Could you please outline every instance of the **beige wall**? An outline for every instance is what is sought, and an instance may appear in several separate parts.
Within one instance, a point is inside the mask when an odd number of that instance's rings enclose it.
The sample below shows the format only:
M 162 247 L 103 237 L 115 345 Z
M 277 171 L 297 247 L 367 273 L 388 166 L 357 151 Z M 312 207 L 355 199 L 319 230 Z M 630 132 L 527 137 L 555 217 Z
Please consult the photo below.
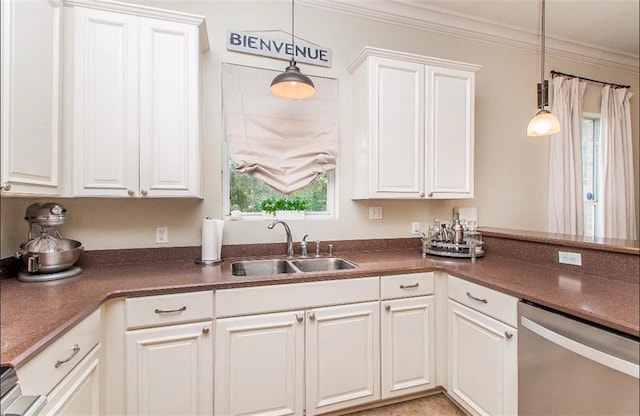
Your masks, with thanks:
M 331 240 L 367 238 L 409 237 L 410 223 L 419 221 L 423 228 L 435 217 L 450 218 L 454 206 L 477 206 L 480 225 L 533 230 L 546 230 L 548 138 L 527 138 L 526 125 L 536 109 L 535 85 L 539 80 L 539 56 L 536 52 L 405 28 L 310 7 L 296 5 L 296 35 L 333 50 L 333 66 L 329 69 L 301 64 L 303 72 L 318 76 L 335 77 L 340 83 L 341 121 L 341 142 L 338 176 L 338 218 L 334 220 L 316 220 L 294 221 L 290 223 L 295 240 L 309 233 L 309 240 Z M 364 45 L 391 49 L 483 65 L 476 79 L 475 199 L 459 201 L 351 201 L 351 83 L 346 68 Z M 155 247 L 155 226 L 169 226 L 170 247 L 200 245 L 200 221 L 204 216 L 222 217 L 221 184 L 221 63 L 228 62 L 284 70 L 286 62 L 226 51 L 225 35 L 228 29 L 247 31 L 290 29 L 290 3 L 279 1 L 197 1 L 151 2 L 145 4 L 206 16 L 211 51 L 204 56 L 204 200 L 147 200 L 82 198 L 78 199 L 56 199 L 68 207 L 68 220 L 61 230 L 66 237 L 82 241 L 87 250 L 118 248 Z M 547 68 L 632 85 L 635 177 L 638 184 L 638 74 L 605 69 L 547 56 Z M 1 209 L 2 258 L 11 255 L 26 238 L 27 224 L 23 219 L 24 211 L 33 200 L 18 198 L 3 198 Z M 266 221 L 226 222 L 224 244 L 283 241 L 283 230 L 266 230 Z M 589 84 L 585 111 L 599 111 L 599 85 Z M 383 221 L 368 221 L 368 206 L 383 206 Z

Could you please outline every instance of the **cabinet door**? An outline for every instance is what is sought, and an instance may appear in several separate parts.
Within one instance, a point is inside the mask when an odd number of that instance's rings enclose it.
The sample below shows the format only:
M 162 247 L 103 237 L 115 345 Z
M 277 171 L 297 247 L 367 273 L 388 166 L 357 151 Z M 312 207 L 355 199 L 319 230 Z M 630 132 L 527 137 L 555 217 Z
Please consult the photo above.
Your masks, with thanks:
M 135 196 L 138 191 L 138 28 L 136 17 L 112 12 L 76 7 L 74 11 L 73 46 L 73 123 L 73 187 L 75 196 L 118 196 L 125 197 L 130 193 Z
M 213 323 L 209 321 L 205 322 L 129 331 L 126 334 L 126 410 L 128 415 L 155 414 L 171 414 L 175 415 L 196 414 L 211 414 L 213 410 Z
M 426 73 L 426 85 L 427 89 L 425 127 L 426 144 L 425 153 L 425 173 L 426 177 L 425 190 L 427 198 L 473 198 L 474 152 L 474 90 L 475 76 L 474 72 L 428 66 Z
M 140 193 L 152 196 L 199 196 L 200 194 L 199 103 L 198 29 L 195 25 L 145 18 L 140 18 Z
M 306 323 L 306 415 L 312 415 L 332 411 L 380 399 L 379 314 L 379 301 L 365 303 L 314 309 L 307 312 Z
M 47 395 L 47 403 L 40 413 L 44 415 L 71 415 L 96 416 L 100 413 L 99 410 L 100 393 L 99 386 L 99 353 L 100 347 L 96 346 L 63 380 L 54 390 Z
M 216 320 L 215 414 L 228 416 L 235 415 L 302 415 L 304 407 L 304 311 L 292 311 L 288 312 L 221 319 Z
M 420 391 L 435 387 L 434 378 L 434 322 L 435 305 L 432 296 L 381 301 L 381 335 L 382 395 L 383 399 Z
M 3 195 L 59 195 L 60 143 L 59 139 L 61 50 L 62 2 L 57 0 L 34 0 L 30 1 L 2 0 L 1 5 L 1 92 L 2 96 L 1 111 L 1 147 L 2 159 L 1 178 Z
M 423 182 L 424 171 L 422 161 L 424 137 L 423 127 L 424 101 L 424 65 L 376 57 L 371 59 L 370 66 L 370 124 L 370 158 L 371 170 L 369 178 L 372 198 L 420 198 L 424 189 Z
M 448 393 L 473 414 L 484 415 L 516 415 L 517 409 L 517 333 L 514 328 L 453 301 L 449 300 L 449 388 Z

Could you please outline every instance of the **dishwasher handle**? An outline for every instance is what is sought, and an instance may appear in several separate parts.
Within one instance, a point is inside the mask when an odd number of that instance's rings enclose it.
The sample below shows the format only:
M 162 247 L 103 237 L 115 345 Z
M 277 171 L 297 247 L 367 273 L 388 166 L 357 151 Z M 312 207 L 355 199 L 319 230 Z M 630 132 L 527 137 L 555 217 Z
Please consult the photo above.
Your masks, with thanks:
M 521 315 L 521 324 L 528 329 L 536 334 L 557 345 L 591 360 L 618 371 L 626 374 L 637 379 L 639 378 L 640 369 L 638 365 L 575 341 L 565 336 L 551 330 Z

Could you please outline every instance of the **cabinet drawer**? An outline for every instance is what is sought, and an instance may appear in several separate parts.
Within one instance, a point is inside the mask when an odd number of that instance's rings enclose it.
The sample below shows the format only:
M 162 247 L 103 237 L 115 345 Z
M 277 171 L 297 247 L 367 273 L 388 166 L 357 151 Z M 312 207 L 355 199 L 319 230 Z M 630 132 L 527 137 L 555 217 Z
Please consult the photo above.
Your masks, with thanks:
M 48 394 L 99 342 L 100 336 L 100 310 L 98 310 L 68 331 L 23 367 L 17 370 L 23 394 Z
M 379 300 L 379 277 L 373 277 L 359 278 L 299 283 L 250 287 L 219 290 L 215 292 L 216 317 L 233 316 L 284 310 L 302 309 L 327 305 L 332 305 Z
M 406 297 L 429 295 L 434 293 L 434 275 L 432 271 L 427 273 L 420 273 L 406 274 L 387 276 L 382 276 L 381 281 L 381 295 L 382 299 L 388 299 Z
M 517 305 L 518 299 L 514 297 L 500 292 L 453 276 L 449 276 L 448 283 L 448 294 L 451 299 L 503 322 L 513 327 L 517 327 Z
M 174 294 L 160 295 L 126 299 L 126 317 L 127 329 L 157 326 L 213 319 L 213 295 L 211 291 L 204 291 L 202 292 L 178 293 Z

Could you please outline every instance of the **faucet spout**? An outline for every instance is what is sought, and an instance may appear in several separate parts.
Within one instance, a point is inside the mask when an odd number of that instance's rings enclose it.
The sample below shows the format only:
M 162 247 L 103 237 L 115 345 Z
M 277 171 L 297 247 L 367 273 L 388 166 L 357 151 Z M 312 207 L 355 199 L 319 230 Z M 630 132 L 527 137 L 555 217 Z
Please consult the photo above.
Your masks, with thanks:
M 269 223 L 267 227 L 268 229 L 272 229 L 276 226 L 275 225 L 279 223 L 282 224 L 285 229 L 287 241 L 287 254 L 286 252 L 287 257 L 294 257 L 293 242 L 292 235 L 289 226 L 285 223 L 287 222 L 281 221 L 276 219 Z

